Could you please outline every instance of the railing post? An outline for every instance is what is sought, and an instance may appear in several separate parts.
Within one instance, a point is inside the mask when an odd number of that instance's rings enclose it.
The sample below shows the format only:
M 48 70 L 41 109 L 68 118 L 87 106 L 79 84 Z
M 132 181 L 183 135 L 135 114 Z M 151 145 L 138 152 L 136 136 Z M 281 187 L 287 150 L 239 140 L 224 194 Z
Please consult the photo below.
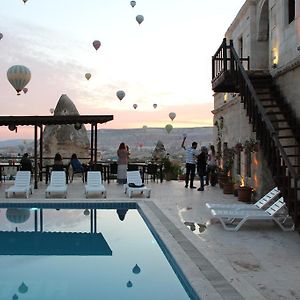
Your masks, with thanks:
M 223 55 L 224 71 L 228 70 L 227 69 L 227 51 L 226 38 L 224 38 L 223 41 L 222 45 L 223 47 L 222 46 L 223 50 Z
M 230 71 L 233 72 L 234 70 L 234 59 L 231 53 L 233 46 L 233 40 L 230 40 Z

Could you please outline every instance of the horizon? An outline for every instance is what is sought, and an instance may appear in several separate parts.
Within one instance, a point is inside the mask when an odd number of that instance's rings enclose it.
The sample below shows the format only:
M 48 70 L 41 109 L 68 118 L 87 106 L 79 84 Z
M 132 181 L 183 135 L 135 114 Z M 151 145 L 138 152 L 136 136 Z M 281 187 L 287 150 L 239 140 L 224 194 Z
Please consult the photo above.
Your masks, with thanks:
M 32 126 L 20 126 L 18 127 L 18 131 L 17 133 L 9 131 L 9 129 L 3 126 L 1 127 L 0 128 L 0 142 L 10 141 L 17 140 L 34 140 L 34 130 Z M 143 130 L 160 129 L 164 131 L 165 131 L 165 127 L 149 127 L 145 128 L 114 128 L 98 128 L 98 134 L 102 131 L 109 130 L 115 131 L 120 130 Z M 175 130 L 187 130 L 196 129 L 209 128 L 213 128 L 213 126 L 196 126 L 194 127 L 176 127 L 172 129 Z M 8 131 L 9 135 L 7 136 L 3 135 L 1 131 Z M 85 129 L 89 132 L 90 131 L 90 127 Z M 32 135 L 32 137 L 29 136 Z M 21 130 L 21 135 L 20 133 Z

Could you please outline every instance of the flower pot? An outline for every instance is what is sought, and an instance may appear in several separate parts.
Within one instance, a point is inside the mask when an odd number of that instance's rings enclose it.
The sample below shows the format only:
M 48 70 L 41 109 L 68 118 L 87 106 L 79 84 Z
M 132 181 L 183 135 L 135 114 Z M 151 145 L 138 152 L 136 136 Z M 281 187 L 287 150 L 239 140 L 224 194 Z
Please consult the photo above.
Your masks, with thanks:
M 232 182 L 224 182 L 223 185 L 223 193 L 226 194 L 233 194 L 234 191 L 233 184 Z
M 218 181 L 220 188 L 223 188 L 224 183 L 228 182 L 228 176 L 223 174 L 218 174 Z
M 247 203 L 251 202 L 252 194 L 252 188 L 247 186 L 243 186 L 245 187 L 239 187 L 238 192 L 238 200 L 242 202 L 247 202 Z

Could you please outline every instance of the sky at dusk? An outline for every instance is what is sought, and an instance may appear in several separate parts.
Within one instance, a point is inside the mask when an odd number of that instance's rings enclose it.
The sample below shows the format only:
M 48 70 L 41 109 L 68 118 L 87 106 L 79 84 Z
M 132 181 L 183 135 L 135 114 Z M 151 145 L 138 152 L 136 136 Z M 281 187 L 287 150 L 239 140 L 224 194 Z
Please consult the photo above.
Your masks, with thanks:
M 22 0 L 1 0 L 0 19 L 0 31 L 4 36 L 0 41 L 0 87 L 1 115 L 50 115 L 50 109 L 55 107 L 60 96 L 65 93 L 75 104 L 80 114 L 114 114 L 114 121 L 101 126 L 105 128 L 139 128 L 145 125 L 149 127 L 163 127 L 170 122 L 175 127 L 195 127 L 212 125 L 213 93 L 211 89 L 211 58 L 221 43 L 227 29 L 245 1 L 241 0 L 211 0 L 136 0 L 136 6 L 132 8 L 129 0 L 28 0 L 25 5 Z M 9 67 L 21 64 L 31 69 L 31 80 L 27 86 L 28 92 L 19 96 L 7 80 L 6 73 Z M 6 128 L 0 128 L 0 138 L 20 138 Z M 117 90 L 122 90 L 127 94 L 121 102 L 116 95 Z M 93 40 L 100 40 L 102 46 L 96 51 L 92 45 Z M 144 21 L 139 26 L 135 17 L 140 14 L 144 16 Z M 168 116 L 169 112 L 175 112 L 177 116 L 172 123 Z M 85 73 L 91 73 L 90 81 L 85 78 Z M 137 110 L 133 109 L 133 104 L 138 104 Z M 153 108 L 153 103 L 157 103 L 157 109 Z

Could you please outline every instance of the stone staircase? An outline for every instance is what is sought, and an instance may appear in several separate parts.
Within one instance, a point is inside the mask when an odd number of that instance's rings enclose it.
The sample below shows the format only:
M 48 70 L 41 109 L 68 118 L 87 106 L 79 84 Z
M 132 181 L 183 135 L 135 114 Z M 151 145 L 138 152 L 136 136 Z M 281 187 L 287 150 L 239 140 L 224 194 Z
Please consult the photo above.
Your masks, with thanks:
M 293 220 L 298 231 L 300 231 L 300 129 L 300 125 L 298 120 L 291 107 L 284 98 L 268 71 L 246 71 L 242 63 L 243 59 L 239 58 L 233 46 L 232 40 L 228 46 L 225 39 L 213 58 L 213 77 L 212 82 L 214 91 L 229 92 L 238 92 L 256 136 L 273 176 L 274 182 L 280 189 L 284 197 L 289 213 Z

